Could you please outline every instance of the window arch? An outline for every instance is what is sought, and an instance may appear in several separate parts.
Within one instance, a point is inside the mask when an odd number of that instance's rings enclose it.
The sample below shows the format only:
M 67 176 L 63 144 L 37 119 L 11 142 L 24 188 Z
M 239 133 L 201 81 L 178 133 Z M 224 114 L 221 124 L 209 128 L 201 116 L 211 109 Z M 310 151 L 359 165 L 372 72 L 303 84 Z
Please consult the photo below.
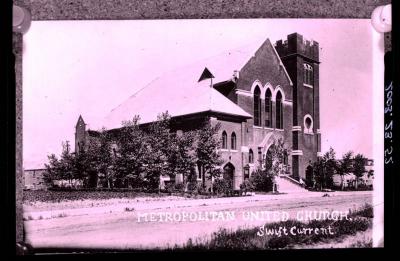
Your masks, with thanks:
M 256 126 L 260 126 L 261 124 L 261 98 L 260 96 L 261 92 L 259 86 L 256 86 L 255 90 L 254 91 L 254 125 Z
M 272 94 L 270 89 L 268 88 L 265 94 L 265 126 L 268 127 L 272 127 Z
M 222 149 L 227 149 L 227 133 L 224 131 L 223 130 L 222 137 Z
M 249 163 L 254 163 L 254 154 L 252 149 L 250 149 L 249 152 Z
M 234 131 L 231 135 L 231 148 L 232 150 L 236 150 L 237 147 L 236 144 L 237 141 L 235 132 Z
M 279 90 L 276 96 L 276 128 L 279 129 L 283 129 L 283 117 L 282 94 Z

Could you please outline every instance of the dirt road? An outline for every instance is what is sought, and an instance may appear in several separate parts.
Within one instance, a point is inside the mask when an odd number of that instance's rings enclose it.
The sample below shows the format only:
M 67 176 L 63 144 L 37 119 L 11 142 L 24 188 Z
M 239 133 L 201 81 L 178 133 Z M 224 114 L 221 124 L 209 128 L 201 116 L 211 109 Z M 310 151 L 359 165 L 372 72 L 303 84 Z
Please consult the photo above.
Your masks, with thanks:
M 240 227 L 256 227 L 268 222 L 273 222 L 272 217 L 280 219 L 279 213 L 286 213 L 292 219 L 305 211 L 317 211 L 321 210 L 336 211 L 346 211 L 350 209 L 358 208 L 367 203 L 372 204 L 372 192 L 344 192 L 342 193 L 331 193 L 329 197 L 323 197 L 323 193 L 309 193 L 294 195 L 263 195 L 244 198 L 188 200 L 178 200 L 156 204 L 151 207 L 140 207 L 139 204 L 129 203 L 109 206 L 109 212 L 105 213 L 104 205 L 102 211 L 84 211 L 77 215 L 69 215 L 52 218 L 25 221 L 26 241 L 34 247 L 64 247 L 87 248 L 112 248 L 119 249 L 165 248 L 184 244 L 189 238 L 196 239 L 206 239 L 221 227 L 225 228 L 236 229 Z M 256 215 L 261 213 L 273 213 L 267 216 Z

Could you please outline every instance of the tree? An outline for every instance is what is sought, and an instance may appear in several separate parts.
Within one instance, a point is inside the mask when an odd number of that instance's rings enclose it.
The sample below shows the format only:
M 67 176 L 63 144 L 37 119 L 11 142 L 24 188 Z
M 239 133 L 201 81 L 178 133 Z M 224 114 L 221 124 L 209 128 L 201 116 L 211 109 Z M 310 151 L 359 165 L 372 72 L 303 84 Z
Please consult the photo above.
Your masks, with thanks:
M 336 153 L 332 147 L 330 147 L 329 151 L 324 154 L 322 158 L 323 167 L 324 171 L 323 182 L 323 186 L 326 188 L 331 188 L 333 185 L 333 176 L 336 172 L 338 165 L 336 158 Z
M 306 168 L 305 175 L 306 173 L 306 186 L 309 187 L 314 187 L 315 183 L 314 185 L 314 173 L 313 162 L 312 164 L 310 160 L 309 162 L 309 164 Z
M 147 153 L 144 160 L 145 164 L 146 165 L 144 169 L 145 177 L 145 181 L 149 188 L 154 189 L 158 188 L 160 191 L 160 176 L 173 176 L 174 174 L 170 166 L 170 162 L 168 162 L 168 157 L 172 153 L 173 136 L 170 129 L 170 115 L 166 112 L 159 115 L 157 121 L 150 123 L 147 134 L 145 137 L 145 143 L 147 143 Z
M 195 133 L 190 131 L 191 132 L 187 132 L 180 134 L 174 134 L 172 138 L 171 147 L 171 152 L 168 156 L 168 163 L 171 169 L 172 176 L 174 177 L 178 174 L 182 174 L 183 180 L 183 184 L 185 184 L 192 172 L 195 166 L 195 158 L 194 147 Z
M 344 188 L 344 176 L 349 174 L 352 170 L 352 159 L 353 153 L 351 150 L 343 155 L 342 159 L 339 163 L 337 167 L 337 171 L 338 173 L 341 177 L 341 190 L 345 189 Z
M 144 177 L 144 167 L 146 163 L 146 159 L 150 153 L 149 146 L 147 143 L 146 135 L 143 131 L 139 129 L 139 116 L 135 116 L 132 120 L 123 122 L 123 127 L 115 134 L 114 139 L 117 147 L 113 149 L 114 162 L 113 167 L 115 177 L 114 178 L 118 187 L 122 187 L 124 180 L 133 180 L 134 185 L 139 186 L 143 185 Z
M 88 179 L 88 183 L 90 187 L 97 187 L 98 176 L 104 177 L 108 188 L 112 187 L 114 180 L 115 176 L 114 163 L 115 160 L 112 153 L 110 133 L 104 128 L 97 132 L 96 137 L 91 138 L 88 143 L 87 149 L 83 152 L 79 152 L 77 156 L 77 165 L 80 166 L 78 159 L 81 158 L 86 169 L 84 171 L 84 175 Z
M 323 158 L 318 158 L 316 162 L 313 163 L 312 171 L 313 169 L 313 171 L 314 187 L 319 187 L 319 190 L 322 190 L 324 185 L 325 177 L 325 171 L 324 167 L 325 163 Z
M 266 155 L 266 159 L 265 165 L 266 163 L 266 169 L 270 170 L 270 174 L 272 175 L 273 187 L 273 191 L 275 191 L 276 183 L 276 176 L 277 176 L 283 173 L 284 169 L 284 158 L 286 153 L 287 155 L 288 151 L 288 150 L 285 146 L 284 142 L 282 138 L 278 139 L 273 141 L 275 142 L 269 147 L 268 152 Z
M 354 174 L 356 178 L 355 183 L 355 189 L 359 188 L 358 187 L 358 180 L 367 172 L 365 166 L 366 158 L 361 154 L 357 154 L 354 158 L 353 170 L 353 174 Z
M 71 185 L 73 179 L 75 178 L 76 174 L 74 160 L 75 162 L 75 154 L 71 153 L 70 150 L 69 142 L 67 141 L 62 143 L 62 152 L 59 160 L 54 154 L 48 156 L 49 162 L 48 164 L 45 164 L 46 170 L 45 176 L 44 178 L 46 183 L 51 183 L 55 180 L 68 180 L 70 185 Z
M 218 150 L 221 146 L 221 141 L 218 135 L 220 127 L 220 123 L 214 124 L 216 125 L 211 124 L 210 120 L 206 120 L 201 129 L 197 131 L 197 139 L 196 147 L 195 151 L 198 164 L 204 168 L 205 172 L 203 175 L 203 188 L 205 183 L 205 174 L 208 173 L 208 178 L 211 179 L 220 177 L 221 173 L 221 169 L 219 167 L 222 163 L 221 156 Z M 213 193 L 213 188 L 211 184 L 211 190 Z
M 53 185 L 53 181 L 60 179 L 61 174 L 60 169 L 61 169 L 61 165 L 59 160 L 54 153 L 50 155 L 48 155 L 48 159 L 49 163 L 47 164 L 45 164 L 46 171 L 44 173 L 43 178 L 45 183 L 49 186 Z

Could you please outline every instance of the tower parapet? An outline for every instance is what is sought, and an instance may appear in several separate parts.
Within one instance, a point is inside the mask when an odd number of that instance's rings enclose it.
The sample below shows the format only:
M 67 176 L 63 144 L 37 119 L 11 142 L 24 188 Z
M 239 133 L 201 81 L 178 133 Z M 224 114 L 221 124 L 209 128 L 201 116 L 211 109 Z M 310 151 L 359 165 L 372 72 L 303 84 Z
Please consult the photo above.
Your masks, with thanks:
M 303 36 L 297 33 L 294 33 L 287 36 L 287 40 L 281 41 L 283 40 L 278 40 L 275 45 L 276 50 L 281 58 L 287 57 L 293 55 L 299 55 L 308 60 L 319 63 L 319 43 L 315 41 L 311 40 L 307 40 L 303 38 Z

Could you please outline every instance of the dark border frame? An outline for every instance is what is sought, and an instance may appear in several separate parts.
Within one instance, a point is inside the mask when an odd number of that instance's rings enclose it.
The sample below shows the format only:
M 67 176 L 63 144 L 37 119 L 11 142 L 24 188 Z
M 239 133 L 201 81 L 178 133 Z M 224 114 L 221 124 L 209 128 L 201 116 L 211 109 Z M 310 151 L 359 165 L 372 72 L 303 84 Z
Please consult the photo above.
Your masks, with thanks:
M 191 0 L 162 0 L 158 1 L 150 0 L 60 0 L 15 0 L 14 4 L 31 10 L 32 20 L 110 20 L 133 19 L 200 19 L 223 18 L 370 18 L 372 11 L 378 6 L 391 3 L 391 0 L 341 0 L 323 1 L 293 0 L 265 1 L 249 0 L 222 1 L 205 0 L 201 1 Z M 12 230 L 15 221 L 16 234 L 14 234 L 16 242 L 23 242 L 22 201 L 22 111 L 22 35 L 7 31 L 5 38 L 11 37 L 12 41 L 6 42 L 13 53 L 6 53 L 0 59 L 8 64 L 5 76 L 6 86 L 3 90 L 7 108 L 5 144 L 7 148 L 5 159 L 7 163 L 6 170 L 1 173 L 2 185 L 6 184 L 5 190 L 7 200 L 11 201 L 11 214 L 6 216 L 12 222 L 4 226 Z M 385 211 L 394 208 L 394 201 L 392 192 L 394 184 L 398 184 L 398 177 L 392 175 L 395 167 L 388 169 L 385 165 L 385 173 L 391 176 L 385 175 L 385 192 L 386 204 Z M 3 25 L 9 28 L 12 9 L 12 1 L 0 1 L 4 3 L 11 3 L 7 8 L 7 15 L 2 15 Z M 385 37 L 385 51 L 392 50 L 392 38 L 389 32 Z M 391 220 L 392 215 L 385 214 L 385 238 L 394 231 L 386 226 L 386 219 Z M 392 63 L 394 72 L 398 67 L 393 61 L 399 60 L 398 50 L 393 52 Z M 398 36 L 399 31 L 396 27 L 396 20 L 393 18 L 393 33 Z M 14 243 L 13 239 L 7 250 L 13 249 Z M 393 42 L 399 43 L 397 38 L 393 36 Z M 386 239 L 385 246 L 392 245 Z M 395 87 L 400 83 L 395 80 Z M 13 188 L 16 188 L 16 194 L 13 193 Z M 15 115 L 16 122 L 12 124 Z M 17 156 L 14 162 L 13 155 Z M 15 199 L 16 209 L 13 204 Z

